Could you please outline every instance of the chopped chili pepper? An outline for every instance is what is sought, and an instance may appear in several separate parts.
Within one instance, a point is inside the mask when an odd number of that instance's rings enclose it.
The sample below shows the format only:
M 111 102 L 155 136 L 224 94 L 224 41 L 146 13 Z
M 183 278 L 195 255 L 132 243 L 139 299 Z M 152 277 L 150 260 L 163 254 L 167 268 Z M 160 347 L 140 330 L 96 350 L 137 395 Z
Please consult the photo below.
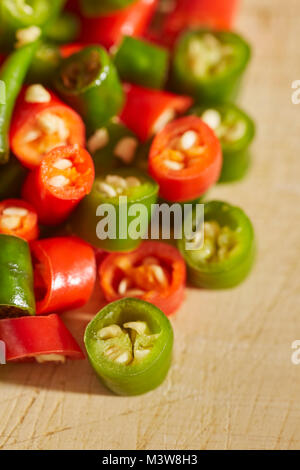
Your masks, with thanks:
M 60 46 L 60 52 L 62 57 L 65 58 L 66 58 L 78 52 L 84 48 L 85 46 L 84 44 L 78 43 L 71 43 L 67 44 L 64 44 Z
M 175 118 L 177 114 L 182 114 L 194 103 L 190 97 L 177 95 L 168 92 L 141 87 L 136 85 L 126 84 L 124 88 L 126 95 L 126 101 L 120 117 L 123 122 L 144 142 L 153 135 L 162 130 L 166 124 Z M 142 116 L 142 119 L 138 119 L 137 116 Z
M 154 304 L 159 308 L 168 316 L 178 309 L 184 298 L 185 282 L 186 270 L 184 260 L 176 248 L 170 245 L 156 241 L 145 241 L 134 251 L 127 254 L 112 253 L 107 256 L 101 264 L 99 270 L 100 284 L 105 297 L 108 303 L 124 297 L 136 297 Z
M 44 27 L 44 34 L 47 40 L 51 41 L 55 43 L 65 43 L 70 42 L 75 40 L 79 34 L 80 29 L 80 25 L 79 18 L 71 12 L 66 11 L 61 13 L 58 17 L 56 17 Z
M 108 48 L 119 43 L 124 35 L 136 36 L 140 36 L 143 34 L 151 20 L 158 2 L 158 0 L 137 0 L 131 5 L 119 11 L 109 14 L 91 18 L 82 18 L 80 41 L 88 43 L 99 43 Z
M 0 202 L 0 233 L 12 235 L 22 238 L 27 241 L 31 241 L 37 239 L 39 234 L 37 213 L 33 207 L 26 202 L 19 199 L 7 199 Z
M 184 236 L 181 240 L 178 240 L 178 246 L 186 261 L 187 265 L 190 282 L 194 285 L 198 287 L 217 289 L 233 287 L 243 281 L 249 273 L 253 264 L 255 251 L 254 231 L 251 222 L 242 209 L 220 201 L 212 201 L 205 204 L 204 211 L 204 239 L 202 239 L 202 234 L 201 230 L 196 231 L 193 237 L 189 242 L 194 244 L 195 248 L 190 247 L 186 249 L 186 240 Z
M 171 77 L 174 90 L 178 92 L 191 94 L 201 105 L 208 102 L 208 104 L 224 102 L 234 98 L 237 94 L 242 76 L 250 59 L 251 51 L 249 44 L 240 36 L 232 32 L 226 31 L 215 32 L 202 29 L 185 33 L 179 40 L 176 46 L 173 60 Z
M 171 363 L 173 343 L 173 331 L 170 322 L 160 309 L 149 303 L 139 299 L 127 298 L 110 304 L 102 309 L 88 325 L 84 337 L 86 348 L 91 365 L 100 379 L 110 390 L 119 395 L 138 395 L 149 391 L 160 385 L 166 377 Z
M 18 237 L 5 234 L 0 234 L 0 317 L 10 317 L 35 314 L 35 304 L 33 288 L 33 273 L 29 247 L 27 242 Z
M 158 182 L 160 189 L 160 196 L 169 201 L 175 201 L 179 202 L 192 200 L 204 194 L 218 179 L 221 171 L 222 161 L 222 155 L 220 143 L 210 128 L 199 118 L 195 116 L 187 116 L 174 121 L 166 126 L 155 138 L 150 148 L 149 161 L 149 171 L 152 177 Z
M 88 128 L 89 133 L 93 133 L 97 129 L 103 126 L 108 120 L 119 112 L 123 105 L 123 91 L 115 67 L 106 51 L 102 48 L 98 46 L 89 46 L 63 60 L 56 83 L 56 87 L 61 96 L 75 109 L 82 115 Z
M 194 108 L 193 113 L 202 118 L 212 129 L 220 141 L 222 147 L 223 157 L 223 164 L 219 182 L 227 182 L 239 180 L 245 176 L 249 167 L 251 158 L 249 148 L 255 134 L 255 125 L 252 119 L 242 110 L 233 104 L 226 103 L 222 105 L 206 108 L 201 107 Z
M 55 237 L 32 242 L 30 246 L 33 258 L 34 272 L 34 283 L 36 302 L 36 311 L 37 315 L 56 311 L 62 311 L 82 306 L 88 301 L 93 291 L 96 275 L 95 254 L 93 248 L 82 240 L 76 237 Z
M 65 362 L 66 358 L 73 359 L 84 359 L 84 355 L 79 346 L 58 315 L 53 314 L 43 317 L 27 317 L 4 319 L 0 320 L 0 340 L 4 342 L 6 347 L 6 361 L 11 362 L 26 361 L 30 362 L 37 361 L 38 363 L 51 362 Z
M 32 85 L 32 86 L 24 88 L 19 97 L 15 108 L 10 131 L 10 141 L 12 150 L 23 165 L 31 169 L 39 166 L 42 160 L 47 153 L 54 148 L 61 145 L 70 145 L 77 144 L 81 146 L 85 146 L 85 128 L 81 117 L 71 108 L 59 100 L 51 91 L 40 86 Z
M 140 243 L 142 238 L 147 231 L 152 213 L 152 205 L 157 201 L 158 185 L 148 175 L 136 169 L 122 168 L 109 173 L 105 173 L 100 176 L 96 177 L 91 193 L 84 199 L 71 217 L 70 224 L 73 233 L 74 233 L 93 245 L 106 251 L 129 251 L 136 248 Z M 139 222 L 131 231 L 131 225 L 137 218 Z M 133 213 L 134 206 L 140 206 L 141 210 Z M 126 201 L 120 197 L 127 197 Z M 106 225 L 109 220 L 110 226 Z
M 71 146 L 63 146 L 55 148 L 46 155 L 38 168 L 29 173 L 26 179 L 22 190 L 23 198 L 32 204 L 38 213 L 39 221 L 46 225 L 55 225 L 63 222 L 77 205 L 84 196 L 89 193 L 92 187 L 94 178 L 94 168 L 92 159 L 88 152 L 77 145 Z
M 42 41 L 39 46 L 34 55 L 26 77 L 26 83 L 40 83 L 51 86 L 60 64 L 62 59 L 62 55 L 58 46 L 52 43 Z

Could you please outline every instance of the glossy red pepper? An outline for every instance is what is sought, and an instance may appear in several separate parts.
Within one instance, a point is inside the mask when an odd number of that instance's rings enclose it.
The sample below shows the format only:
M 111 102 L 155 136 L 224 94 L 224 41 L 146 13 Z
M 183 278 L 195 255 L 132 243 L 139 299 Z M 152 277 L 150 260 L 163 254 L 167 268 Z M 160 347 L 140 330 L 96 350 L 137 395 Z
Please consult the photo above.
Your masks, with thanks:
M 220 175 L 222 164 L 222 153 L 220 143 L 212 130 L 199 118 L 193 115 L 180 118 L 167 125 L 154 139 L 150 149 L 149 158 L 149 174 L 156 180 L 160 187 L 160 196 L 169 201 L 183 202 L 193 200 L 202 195 L 217 181 Z
M 0 340 L 5 343 L 6 357 L 6 362 L 15 361 L 32 361 L 37 360 L 38 362 L 51 361 L 62 361 L 66 358 L 75 359 L 84 359 L 84 355 L 79 346 L 58 315 L 54 314 L 44 317 L 29 317 L 11 318 L 0 320 Z
M 177 114 L 181 114 L 191 107 L 193 103 L 192 97 L 178 95 L 164 91 L 156 90 L 142 87 L 130 84 L 125 84 L 124 88 L 126 95 L 125 105 L 120 116 L 125 125 L 129 128 L 144 142 L 153 135 L 160 131 L 168 122 L 175 118 Z
M 162 40 L 170 45 L 172 45 L 182 31 L 202 26 L 206 26 L 213 29 L 223 30 L 224 29 L 232 29 L 239 1 L 240 0 L 176 0 L 176 4 L 175 8 L 170 14 L 166 15 L 162 28 L 161 34 Z
M 76 145 L 70 146 L 63 146 L 55 148 L 44 157 L 40 166 L 28 174 L 22 189 L 23 198 L 34 206 L 38 214 L 39 221 L 43 224 L 48 225 L 55 225 L 63 222 L 77 205 L 84 196 L 90 192 L 94 179 L 94 166 L 92 158 L 86 150 Z
M 106 16 L 101 16 L 93 18 L 82 18 L 82 29 L 80 39 L 81 41 L 91 43 L 99 43 L 108 48 L 118 43 L 124 35 L 133 36 L 140 36 L 144 33 L 153 15 L 158 2 L 158 0 L 138 0 L 131 5 L 117 12 Z
M 61 145 L 71 145 L 76 144 L 85 147 L 85 126 L 80 116 L 71 108 L 58 99 L 52 91 L 47 90 L 49 97 L 49 101 L 43 102 L 29 102 L 26 93 L 29 88 L 24 88 L 17 101 L 12 120 L 10 132 L 10 145 L 12 150 L 23 165 L 31 169 L 37 167 L 46 153 L 56 146 Z
M 35 209 L 27 202 L 20 199 L 7 199 L 0 202 L 0 233 L 12 235 L 22 238 L 27 241 L 31 241 L 37 239 L 39 234 L 38 221 L 38 217 Z
M 132 252 L 124 254 L 116 253 L 109 254 L 101 264 L 99 270 L 100 284 L 106 300 L 111 302 L 124 297 L 136 297 L 154 304 L 159 308 L 168 316 L 178 309 L 184 298 L 186 271 L 184 260 L 177 249 L 170 245 L 156 241 L 145 241 L 139 248 Z
M 82 306 L 88 301 L 93 291 L 96 275 L 96 267 L 95 254 L 93 248 L 88 244 L 79 238 L 75 237 L 55 237 L 32 242 L 30 246 L 32 254 L 34 270 L 34 283 L 36 302 L 36 311 L 37 315 L 46 313 L 62 311 Z

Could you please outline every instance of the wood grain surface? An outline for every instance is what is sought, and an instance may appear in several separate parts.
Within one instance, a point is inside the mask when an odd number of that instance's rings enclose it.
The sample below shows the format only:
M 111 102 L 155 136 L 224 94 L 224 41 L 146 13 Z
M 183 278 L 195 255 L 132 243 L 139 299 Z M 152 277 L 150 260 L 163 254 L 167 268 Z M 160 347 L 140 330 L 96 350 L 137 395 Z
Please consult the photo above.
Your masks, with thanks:
M 300 337 L 300 107 L 291 103 L 291 82 L 300 78 L 300 0 L 243 0 L 237 27 L 253 44 L 253 59 L 248 71 L 240 102 L 257 121 L 258 133 L 253 149 L 253 167 L 247 179 L 237 184 L 219 186 L 211 191 L 211 195 L 240 205 L 253 220 L 257 236 L 258 252 L 255 268 L 246 282 L 233 290 L 216 292 L 188 289 L 184 305 L 172 319 L 175 333 L 175 348 L 173 365 L 167 380 L 159 389 L 140 397 L 124 398 L 113 396 L 101 386 L 87 361 L 70 363 L 66 365 L 5 365 L 0 370 L 0 449 L 300 449 L 300 367 L 291 363 L 291 343 Z M 81 312 L 64 314 L 67 325 L 73 317 L 71 328 L 78 339 L 92 314 L 97 311 L 101 302 L 96 293 L 92 302 Z

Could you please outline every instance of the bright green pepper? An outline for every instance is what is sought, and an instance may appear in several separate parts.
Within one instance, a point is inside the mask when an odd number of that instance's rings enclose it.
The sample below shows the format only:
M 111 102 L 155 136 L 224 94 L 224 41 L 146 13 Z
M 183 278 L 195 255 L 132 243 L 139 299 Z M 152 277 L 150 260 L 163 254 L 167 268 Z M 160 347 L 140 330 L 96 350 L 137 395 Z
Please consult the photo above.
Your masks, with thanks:
M 213 32 L 208 30 L 201 29 L 196 31 L 191 31 L 183 34 L 178 43 L 175 49 L 172 67 L 172 74 L 171 79 L 174 90 L 179 92 L 193 95 L 195 99 L 201 103 L 213 104 L 228 101 L 236 96 L 242 75 L 245 70 L 250 58 L 251 52 L 249 44 L 240 36 L 232 32 L 226 31 Z
M 187 249 L 187 239 L 184 237 L 178 241 L 178 247 L 184 257 L 187 264 L 189 277 L 190 281 L 194 286 L 213 289 L 234 287 L 246 278 L 253 264 L 255 251 L 254 231 L 251 222 L 242 209 L 221 201 L 212 201 L 204 204 L 204 240 L 201 240 L 201 233 L 199 230 L 190 242 L 197 244 L 197 249 Z
M 79 33 L 80 29 L 80 22 L 78 17 L 69 12 L 63 12 L 61 15 L 51 21 L 44 29 L 44 36 L 50 41 L 57 43 L 66 43 L 73 42 L 77 37 Z
M 66 0 L 33 0 L 29 1 L 23 0 L 1 0 L 0 7 L 0 44 L 6 49 L 14 44 L 15 40 L 15 34 L 17 30 L 26 28 L 33 25 L 42 27 L 49 21 L 56 17 Z
M 84 16 L 97 16 L 104 15 L 108 13 L 113 12 L 117 10 L 122 9 L 129 6 L 138 0 L 95 0 L 80 0 L 80 7 L 82 12 Z
M 166 49 L 141 39 L 128 36 L 124 36 L 122 41 L 115 54 L 114 58 L 114 62 L 120 76 L 123 81 L 134 83 L 141 86 L 158 89 L 163 88 L 167 78 L 168 70 L 169 56 Z
M 168 319 L 162 311 L 150 303 L 134 298 L 126 298 L 109 304 L 98 313 L 86 328 L 84 340 L 90 362 L 96 373 L 105 386 L 118 395 L 138 395 L 149 391 L 160 385 L 165 378 L 171 364 L 173 341 L 173 332 L 172 327 Z
M 62 59 L 60 51 L 57 45 L 50 43 L 45 42 L 41 43 L 34 56 L 26 78 L 26 82 L 31 83 L 40 83 L 48 85 L 52 83 Z
M 35 304 L 33 286 L 33 272 L 29 246 L 27 242 L 20 238 L 8 235 L 0 234 L 0 317 L 7 317 L 29 315 L 35 315 Z
M 222 170 L 219 182 L 226 182 L 238 180 L 244 177 L 249 167 L 251 158 L 249 150 L 250 145 L 254 138 L 255 134 L 255 125 L 252 119 L 242 110 L 233 104 L 225 103 L 225 104 L 208 108 L 199 107 L 191 110 L 191 113 L 199 116 L 212 128 L 219 139 L 222 146 L 223 158 L 223 163 Z
M 131 165 L 134 159 L 138 145 L 138 140 L 134 133 L 130 130 L 116 117 L 114 117 L 102 128 L 97 130 L 95 134 L 90 139 L 88 145 L 90 151 L 93 157 L 95 167 L 96 175 L 101 175 L 101 173 L 114 170 L 123 166 Z
M 11 156 L 9 162 L 4 165 L 0 166 L 0 178 L 1 182 L 0 187 L 0 200 L 12 198 L 16 198 L 20 196 L 21 188 L 26 176 L 27 172 L 17 159 L 13 156 Z
M 56 82 L 56 87 L 62 98 L 81 114 L 87 125 L 89 134 L 100 128 L 112 117 L 118 114 L 122 107 L 123 103 L 123 91 L 116 70 L 107 53 L 104 49 L 98 46 L 89 46 L 67 58 L 63 60 Z
M 0 105 L 0 164 L 6 163 L 9 158 L 9 149 L 8 136 L 11 118 L 16 99 L 19 93 L 37 47 L 38 43 L 36 40 L 35 42 L 25 45 L 14 52 L 6 59 L 0 71 L 0 80 L 4 82 L 5 86 L 5 103 Z
M 148 226 L 152 213 L 152 204 L 156 203 L 158 191 L 158 185 L 147 175 L 138 170 L 129 168 L 123 168 L 101 176 L 98 176 L 95 180 L 91 193 L 84 198 L 73 215 L 70 221 L 70 225 L 73 232 L 93 245 L 98 247 L 106 251 L 129 251 L 134 249 L 140 244 L 142 236 L 147 232 Z M 139 204 L 141 209 L 137 206 L 137 214 L 132 213 L 134 204 Z M 137 227 L 133 226 L 136 219 L 140 219 Z M 127 196 L 127 201 L 118 198 L 121 196 Z M 96 214 L 97 209 L 101 208 L 103 212 Z M 104 208 L 107 203 L 109 205 L 109 209 Z M 108 232 L 107 222 L 111 231 Z M 132 233 L 135 228 L 138 233 Z M 107 233 L 106 239 L 103 232 Z

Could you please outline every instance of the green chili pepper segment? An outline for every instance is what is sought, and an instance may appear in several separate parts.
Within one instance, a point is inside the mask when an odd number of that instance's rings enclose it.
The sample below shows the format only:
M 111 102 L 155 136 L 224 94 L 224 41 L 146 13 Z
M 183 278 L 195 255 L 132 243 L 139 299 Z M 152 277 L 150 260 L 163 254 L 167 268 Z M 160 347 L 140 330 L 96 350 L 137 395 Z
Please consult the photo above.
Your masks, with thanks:
M 34 55 L 30 66 L 27 74 L 26 81 L 28 83 L 40 83 L 48 85 L 52 84 L 53 81 L 56 76 L 59 67 L 62 60 L 62 57 L 59 49 L 57 45 L 49 42 L 42 42 L 39 46 Z
M 100 311 L 88 325 L 85 332 L 84 341 L 90 362 L 96 373 L 105 386 L 118 395 L 136 395 L 148 392 L 161 384 L 165 378 L 171 364 L 173 341 L 173 332 L 171 324 L 165 314 L 152 304 L 135 298 L 126 298 L 109 304 Z
M 245 279 L 252 267 L 255 255 L 255 248 L 254 229 L 249 219 L 242 209 L 224 202 L 218 201 L 212 201 L 204 204 L 204 240 L 201 239 L 201 231 L 196 232 L 192 240 L 188 240 L 184 237 L 178 241 L 178 247 L 185 259 L 187 265 L 190 282 L 197 287 L 217 289 L 234 287 Z M 195 249 L 187 249 L 187 242 L 192 242 L 197 244 Z
M 37 47 L 38 41 L 25 45 L 11 54 L 5 61 L 0 70 L 0 80 L 4 82 L 6 95 L 4 104 L 0 104 L 0 164 L 6 163 L 9 158 L 9 149 L 8 136 L 12 113 L 16 99 L 19 93 Z
M 101 127 L 112 117 L 118 114 L 122 107 L 124 98 L 123 91 L 117 72 L 109 56 L 105 50 L 98 46 L 89 46 L 80 51 L 63 60 L 55 83 L 57 90 L 64 100 L 80 113 L 87 125 L 90 134 Z
M 99 1 L 91 0 L 80 0 L 80 6 L 82 13 L 86 16 L 98 16 L 113 12 L 124 8 L 129 6 L 138 0 L 103 0 Z
M 171 79 L 174 90 L 183 93 L 191 94 L 195 99 L 201 103 L 215 104 L 231 100 L 236 97 L 239 87 L 240 81 L 249 61 L 251 53 L 250 46 L 242 37 L 235 33 L 227 31 L 211 31 L 203 29 L 184 33 L 179 40 L 175 49 L 172 67 Z
M 117 50 L 114 56 L 114 63 L 122 80 L 128 82 L 134 83 L 141 86 L 157 89 L 162 89 L 167 79 L 169 58 L 168 53 L 166 49 L 141 39 L 128 36 L 124 36 L 122 41 Z
M 79 33 L 80 29 L 80 23 L 78 17 L 77 17 L 71 13 L 66 11 L 46 25 L 44 29 L 44 36 L 50 41 L 57 43 L 66 43 L 73 42 L 77 37 Z
M 33 272 L 30 252 L 28 243 L 22 239 L 14 236 L 0 234 L 0 317 L 7 317 L 29 315 L 35 315 L 35 305 L 33 285 Z
M 139 245 L 143 236 L 147 232 L 152 213 L 153 206 L 156 202 L 158 193 L 158 184 L 146 174 L 136 169 L 130 168 L 122 168 L 96 177 L 91 193 L 83 199 L 69 221 L 69 227 L 74 233 L 93 245 L 106 251 L 131 251 Z
M 245 113 L 242 109 L 231 103 L 225 103 L 220 105 L 211 107 L 196 107 L 191 110 L 191 113 L 201 117 L 213 130 L 219 139 L 222 147 L 223 157 L 223 163 L 222 170 L 219 182 L 229 182 L 239 180 L 245 176 L 250 165 L 251 159 L 249 148 L 255 136 L 255 126 L 254 122 L 249 115 Z

